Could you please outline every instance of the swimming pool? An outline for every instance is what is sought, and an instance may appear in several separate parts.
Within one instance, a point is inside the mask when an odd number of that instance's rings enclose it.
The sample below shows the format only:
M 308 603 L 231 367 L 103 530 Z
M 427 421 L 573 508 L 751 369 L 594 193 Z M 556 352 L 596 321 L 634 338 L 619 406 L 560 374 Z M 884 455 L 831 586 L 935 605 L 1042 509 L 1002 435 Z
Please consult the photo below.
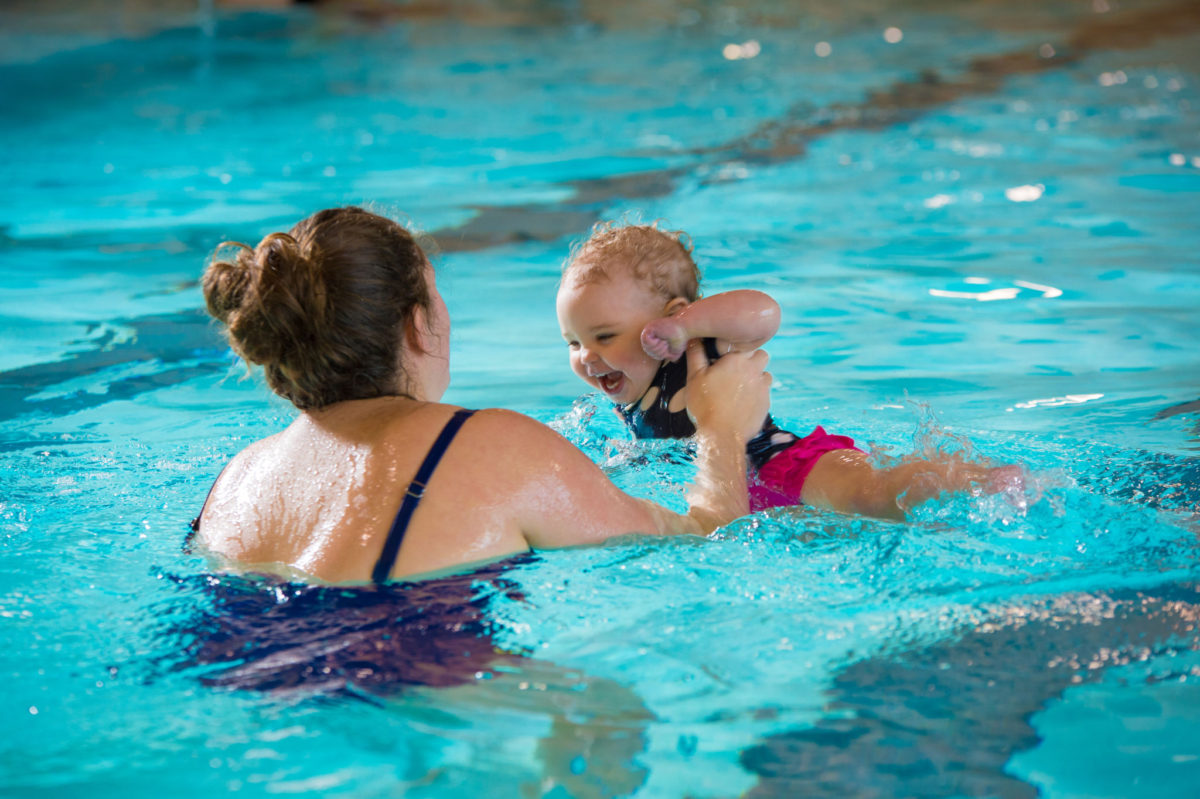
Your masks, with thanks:
M 312 12 L 229 13 L 128 38 L 41 32 L 32 18 L 7 17 L 3 52 L 0 350 L 0 670 L 4 675 L 0 794 L 31 795 L 607 796 L 1182 796 L 1200 782 L 1200 568 L 1199 352 L 1200 14 L 1192 2 L 1094 2 L 1008 8 L 1002 3 L 707 4 L 473 3 L 461 21 L 399 5 L 381 19 Z M 338 606 L 338 595 L 274 595 L 206 580 L 204 562 L 180 551 L 184 532 L 221 464 L 243 444 L 285 425 L 291 413 L 237 366 L 204 316 L 195 281 L 208 251 L 223 238 L 253 241 L 319 207 L 365 200 L 410 216 L 440 243 L 439 281 L 453 317 L 451 403 L 513 407 L 556 425 L 629 490 L 674 504 L 688 468 L 673 445 L 634 444 L 570 373 L 552 311 L 556 272 L 568 247 L 596 218 L 636 211 L 692 232 L 708 289 L 759 287 L 780 299 L 785 321 L 770 349 L 775 418 L 798 430 L 818 423 L 867 443 L 882 460 L 918 449 L 971 447 L 985 457 L 1029 464 L 1037 479 L 1031 494 L 929 504 L 906 526 L 799 510 L 770 512 L 736 523 L 711 540 L 642 541 L 545 554 L 471 585 L 484 615 L 442 625 L 515 654 L 478 672 L 445 661 L 446 685 L 328 694 L 309 678 L 296 690 L 229 690 L 204 658 L 201 634 L 229 602 Z M 362 626 L 301 631 L 288 662 L 340 646 Z M 421 637 L 428 618 L 401 613 Z

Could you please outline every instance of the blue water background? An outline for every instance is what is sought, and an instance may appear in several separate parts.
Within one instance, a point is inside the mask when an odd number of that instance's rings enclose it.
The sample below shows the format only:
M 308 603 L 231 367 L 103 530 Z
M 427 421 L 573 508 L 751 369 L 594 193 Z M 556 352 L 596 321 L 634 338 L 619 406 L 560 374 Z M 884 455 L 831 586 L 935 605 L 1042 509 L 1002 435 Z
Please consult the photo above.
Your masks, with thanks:
M 1200 783 L 1195 600 L 1199 433 L 1197 411 L 1172 411 L 1200 396 L 1198 32 L 1185 26 L 1128 46 L 1084 48 L 1078 35 L 1118 10 L 1059 3 L 1022 14 L 981 6 L 874 4 L 834 12 L 788 4 L 755 10 L 653 8 L 627 19 L 554 4 L 517 18 L 357 20 L 311 13 L 237 14 L 113 41 L 57 36 L 47 43 L 14 26 L 0 78 L 0 286 L 0 451 L 0 674 L 0 792 L 5 795 L 298 794 L 357 796 L 587 795 L 590 774 L 608 785 L 593 795 L 698 796 L 833 794 L 971 793 L 937 753 L 962 751 L 992 794 L 1168 796 Z M 526 666 L 467 688 L 409 691 L 380 703 L 214 691 L 180 663 L 188 621 L 205 598 L 187 579 L 207 566 L 180 551 L 183 531 L 220 466 L 243 445 L 284 426 L 292 413 L 232 359 L 203 315 L 196 281 L 207 253 L 225 238 L 252 242 L 322 206 L 365 202 L 409 218 L 440 242 L 439 279 L 453 318 L 451 403 L 516 408 L 557 426 L 629 490 L 680 507 L 688 468 L 673 445 L 634 444 L 570 373 L 552 311 L 558 264 L 594 219 L 632 213 L 690 231 L 709 292 L 744 286 L 769 291 L 784 306 L 783 326 L 771 345 L 775 417 L 800 432 L 819 424 L 862 441 L 883 464 L 912 451 L 962 451 L 1031 467 L 1029 492 L 930 504 L 903 526 L 801 510 L 772 512 L 734 525 L 710 542 L 637 540 L 549 555 L 512 573 L 525 599 L 495 598 L 498 642 L 530 654 Z M 1042 52 L 1047 66 L 986 84 L 972 58 Z M 930 84 L 967 86 L 914 108 L 896 88 Z M 837 724 L 893 730 L 847 766 L 856 739 Z M 921 692 L 944 674 L 959 678 L 942 706 Z M 987 729 L 997 732 L 995 761 L 972 761 Z M 814 751 L 820 777 L 805 782 L 801 753 Z M 752 42 L 758 55 L 729 60 L 724 48 Z M 1150 13 L 1168 3 L 1126 3 L 1120 13 Z M 1016 677 L 1002 695 L 988 669 Z

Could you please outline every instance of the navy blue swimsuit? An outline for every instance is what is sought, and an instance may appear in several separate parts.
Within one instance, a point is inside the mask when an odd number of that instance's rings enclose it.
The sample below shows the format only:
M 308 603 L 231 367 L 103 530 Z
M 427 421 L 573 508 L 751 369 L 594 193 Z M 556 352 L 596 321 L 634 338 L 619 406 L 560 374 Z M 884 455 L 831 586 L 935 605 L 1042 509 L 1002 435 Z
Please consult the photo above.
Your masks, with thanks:
M 428 482 L 440 460 L 463 424 L 476 411 L 459 408 L 446 424 L 418 469 L 414 478 L 407 488 L 401 505 L 390 529 L 382 551 L 372 571 L 372 580 L 377 583 L 385 583 L 393 567 L 409 523 L 426 489 Z M 191 523 L 191 537 L 200 530 L 200 518 L 208 501 L 207 496 L 200 513 Z M 209 496 L 213 493 L 210 487 Z
M 650 406 L 643 411 L 640 399 L 627 406 L 618 406 L 619 413 L 637 438 L 686 438 L 695 434 L 696 429 L 685 409 L 671 411 L 668 406 L 676 393 L 687 384 L 687 365 L 685 357 L 674 361 L 664 361 L 652 381 L 650 390 L 657 388 L 658 392 Z M 746 444 L 749 462 L 758 470 L 775 454 L 787 448 L 797 440 L 796 436 L 778 427 L 768 415 L 760 432 Z M 703 344 L 710 362 L 720 358 L 714 338 L 705 338 Z
M 462 425 L 475 411 L 463 409 L 458 409 L 446 424 L 432 446 L 405 493 L 401 506 L 390 529 L 382 551 L 372 573 L 372 580 L 377 583 L 386 582 L 393 567 L 409 523 L 437 465 Z

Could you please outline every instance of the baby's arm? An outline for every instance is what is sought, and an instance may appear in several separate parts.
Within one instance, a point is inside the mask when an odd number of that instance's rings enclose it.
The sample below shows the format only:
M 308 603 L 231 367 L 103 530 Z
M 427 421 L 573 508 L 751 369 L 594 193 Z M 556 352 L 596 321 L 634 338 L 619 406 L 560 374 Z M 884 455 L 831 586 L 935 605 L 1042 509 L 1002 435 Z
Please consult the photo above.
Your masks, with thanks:
M 717 338 L 731 351 L 745 351 L 757 349 L 774 335 L 780 325 L 780 309 L 778 303 L 767 294 L 753 290 L 735 290 L 706 297 L 684 306 L 673 315 L 657 319 L 646 325 L 641 334 L 642 345 L 649 356 L 662 360 L 676 360 L 685 352 L 688 340 L 700 338 Z
M 995 493 L 1024 486 L 1024 471 L 1017 465 L 989 466 L 967 462 L 957 457 L 914 460 L 887 469 L 877 469 L 870 465 L 862 452 L 846 449 L 832 451 L 822 455 L 806 479 L 802 492 L 803 502 L 809 505 L 877 517 L 904 520 L 909 510 L 945 492 Z

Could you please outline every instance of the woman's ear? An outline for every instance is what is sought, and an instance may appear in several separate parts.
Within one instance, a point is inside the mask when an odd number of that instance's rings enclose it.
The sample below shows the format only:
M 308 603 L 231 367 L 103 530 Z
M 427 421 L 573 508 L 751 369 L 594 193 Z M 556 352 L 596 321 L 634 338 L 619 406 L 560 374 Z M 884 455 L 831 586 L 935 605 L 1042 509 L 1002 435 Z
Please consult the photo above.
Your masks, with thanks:
M 412 313 L 404 323 L 404 332 L 405 342 L 410 351 L 424 354 L 430 350 L 426 347 L 427 341 L 428 319 L 425 309 L 417 304 Z
M 669 316 L 674 316 L 685 308 L 690 304 L 684 297 L 675 297 L 668 302 L 664 307 L 664 315 Z

